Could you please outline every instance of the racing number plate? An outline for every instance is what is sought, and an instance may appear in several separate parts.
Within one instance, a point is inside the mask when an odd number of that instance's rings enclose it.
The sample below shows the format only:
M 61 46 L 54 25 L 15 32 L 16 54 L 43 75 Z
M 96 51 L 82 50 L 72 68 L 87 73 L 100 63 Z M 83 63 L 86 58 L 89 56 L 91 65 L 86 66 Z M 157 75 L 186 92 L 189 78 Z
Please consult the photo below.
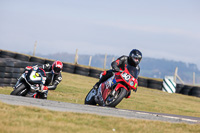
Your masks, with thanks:
M 121 74 L 121 75 L 124 79 L 126 82 L 130 82 L 129 81 L 131 77 L 130 75 L 124 72 L 124 73 Z

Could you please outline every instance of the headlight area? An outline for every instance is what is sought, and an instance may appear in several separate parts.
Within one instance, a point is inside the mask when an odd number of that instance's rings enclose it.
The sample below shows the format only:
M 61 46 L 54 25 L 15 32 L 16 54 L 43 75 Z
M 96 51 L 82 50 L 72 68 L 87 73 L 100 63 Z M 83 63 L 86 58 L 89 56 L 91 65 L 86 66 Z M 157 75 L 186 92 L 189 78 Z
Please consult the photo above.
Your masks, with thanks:
M 130 85 L 133 86 L 134 86 L 134 82 L 132 81 L 130 81 Z

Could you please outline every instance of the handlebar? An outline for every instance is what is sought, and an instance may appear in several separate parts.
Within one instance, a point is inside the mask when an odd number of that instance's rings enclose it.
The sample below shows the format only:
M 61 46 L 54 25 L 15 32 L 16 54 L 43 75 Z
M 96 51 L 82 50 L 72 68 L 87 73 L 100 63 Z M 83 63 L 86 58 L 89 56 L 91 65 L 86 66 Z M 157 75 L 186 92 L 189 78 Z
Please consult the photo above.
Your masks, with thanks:
M 120 70 L 118 71 L 114 69 L 111 70 L 114 72 L 118 72 L 122 73 L 123 71 L 124 70 Z
M 124 71 L 122 70 L 118 71 L 114 70 L 113 69 L 113 73 L 118 72 L 122 73 Z

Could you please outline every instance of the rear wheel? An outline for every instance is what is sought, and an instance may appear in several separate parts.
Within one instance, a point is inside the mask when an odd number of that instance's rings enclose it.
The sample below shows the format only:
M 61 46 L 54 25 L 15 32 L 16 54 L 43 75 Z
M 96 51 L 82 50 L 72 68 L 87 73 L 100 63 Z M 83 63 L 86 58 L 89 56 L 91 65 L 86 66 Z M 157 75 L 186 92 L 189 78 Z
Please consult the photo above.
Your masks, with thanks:
M 117 90 L 118 91 L 113 90 L 108 96 L 105 101 L 105 105 L 110 107 L 114 107 L 117 106 L 126 95 L 127 94 L 127 90 L 124 88 L 122 87 Z M 116 92 L 113 92 L 114 91 Z
M 25 84 L 21 83 L 21 84 L 16 87 L 18 88 L 16 88 L 12 91 L 10 95 L 24 96 L 27 94 L 28 90 L 29 89 L 27 89 Z
M 97 93 L 98 92 L 94 89 L 91 89 L 89 93 L 87 95 L 85 99 L 85 104 L 94 105 L 96 105 L 96 103 L 94 99 L 94 97 Z

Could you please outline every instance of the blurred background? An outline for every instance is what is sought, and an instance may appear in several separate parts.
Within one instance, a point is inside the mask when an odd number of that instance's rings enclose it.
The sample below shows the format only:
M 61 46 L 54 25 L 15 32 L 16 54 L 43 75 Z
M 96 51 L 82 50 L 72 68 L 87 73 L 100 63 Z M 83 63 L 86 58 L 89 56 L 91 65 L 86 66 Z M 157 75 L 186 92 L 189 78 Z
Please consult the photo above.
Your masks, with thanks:
M 68 62 L 74 62 L 75 53 L 77 48 L 79 53 L 78 64 L 88 65 L 90 56 L 92 56 L 91 66 L 102 68 L 105 56 L 107 53 L 107 61 L 106 68 L 109 69 L 111 61 L 122 55 L 128 55 L 131 50 L 135 48 L 140 50 L 143 54 L 143 59 L 141 63 L 141 76 L 156 78 L 163 78 L 166 76 L 173 75 L 177 66 L 179 76 L 187 83 L 193 83 L 193 74 L 195 71 L 196 83 L 200 85 L 200 60 L 198 55 L 200 46 L 200 7 L 200 1 L 196 0 L 171 0 L 165 1 L 153 0 L 149 1 L 145 0 L 141 1 L 131 0 L 122 1 L 118 0 L 103 0 L 99 1 L 89 0 L 56 0 L 58 1 L 50 0 L 17 0 L 0 0 L 0 48 L 6 50 L 33 55 L 34 45 L 36 46 L 35 56 L 43 57 L 51 59 L 57 59 Z

